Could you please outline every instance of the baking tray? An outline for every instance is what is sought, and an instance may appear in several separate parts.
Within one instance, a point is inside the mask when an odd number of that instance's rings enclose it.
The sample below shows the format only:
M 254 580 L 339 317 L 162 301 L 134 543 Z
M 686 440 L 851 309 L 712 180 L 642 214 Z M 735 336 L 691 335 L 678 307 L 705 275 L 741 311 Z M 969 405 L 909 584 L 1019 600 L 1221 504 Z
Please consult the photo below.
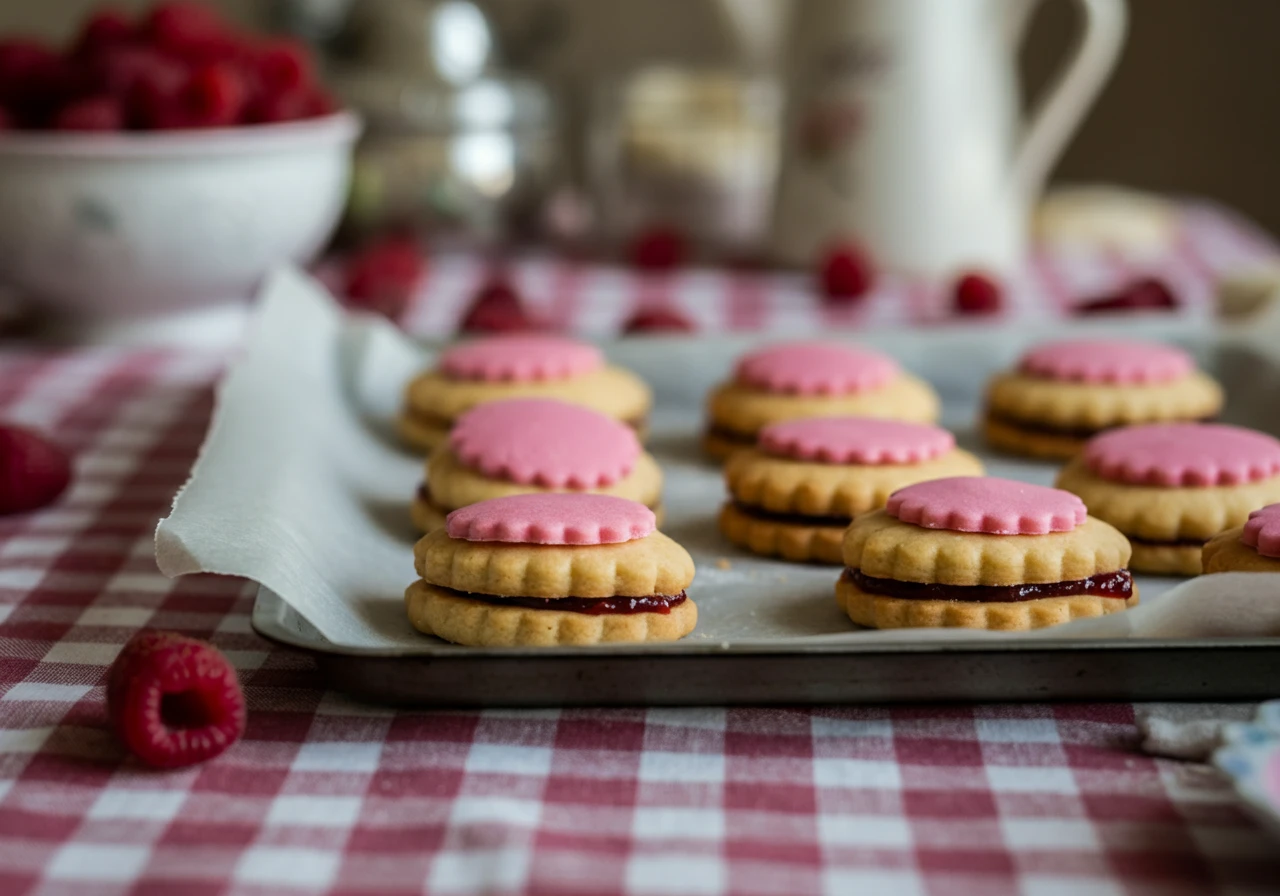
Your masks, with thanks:
M 1131 638 L 1048 640 L 979 636 L 969 639 L 879 643 L 874 638 L 825 644 L 821 635 L 801 643 L 706 635 L 725 629 L 734 610 L 732 590 L 713 584 L 720 558 L 775 588 L 779 606 L 804 594 L 804 613 L 819 614 L 833 635 L 850 627 L 830 596 L 839 569 L 753 558 L 721 539 L 713 524 L 721 470 L 697 457 L 702 394 L 729 371 L 734 357 L 773 337 L 667 338 L 601 344 L 612 361 L 635 370 L 655 385 L 653 453 L 666 468 L 683 470 L 676 480 L 681 491 L 698 491 L 705 515 L 665 529 L 689 548 L 709 586 L 696 581 L 690 592 L 700 608 L 699 631 L 681 643 L 658 646 L 506 650 L 463 648 L 425 637 L 412 648 L 358 650 L 335 647 L 269 589 L 260 588 L 251 621 L 262 637 L 311 653 L 330 687 L 373 702 L 459 706 L 775 704 L 964 700 L 1254 699 L 1272 695 L 1280 673 L 1280 638 Z M 1280 395 L 1280 358 L 1268 348 L 1268 326 L 1237 334 L 1220 330 L 1211 321 L 1096 323 L 1051 327 L 873 332 L 843 336 L 899 357 L 937 388 L 944 404 L 943 423 L 956 432 L 959 444 L 981 455 L 991 473 L 1050 485 L 1057 465 L 992 456 L 973 435 L 984 382 L 991 374 L 1010 365 L 1027 345 L 1048 338 L 1116 333 L 1174 342 L 1193 352 L 1202 366 L 1226 383 L 1229 399 L 1222 420 L 1280 434 L 1275 398 Z M 1144 602 L 1156 599 L 1180 580 L 1137 576 Z M 672 495 L 668 478 L 667 505 L 679 505 L 682 494 Z

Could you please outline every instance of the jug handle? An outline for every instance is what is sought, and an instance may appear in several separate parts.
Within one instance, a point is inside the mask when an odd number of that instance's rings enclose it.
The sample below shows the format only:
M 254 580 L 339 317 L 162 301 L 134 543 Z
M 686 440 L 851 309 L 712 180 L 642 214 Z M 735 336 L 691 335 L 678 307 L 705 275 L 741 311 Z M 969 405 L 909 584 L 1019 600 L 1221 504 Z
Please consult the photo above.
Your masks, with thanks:
M 1049 170 L 1057 160 L 1117 62 L 1127 29 L 1127 8 L 1125 0 L 1075 0 L 1085 18 L 1082 34 L 1066 63 L 1037 102 L 1024 131 L 1013 162 L 1011 185 L 1020 201 L 1029 203 L 1040 193 Z M 1030 6 L 1036 0 L 1018 0 Z

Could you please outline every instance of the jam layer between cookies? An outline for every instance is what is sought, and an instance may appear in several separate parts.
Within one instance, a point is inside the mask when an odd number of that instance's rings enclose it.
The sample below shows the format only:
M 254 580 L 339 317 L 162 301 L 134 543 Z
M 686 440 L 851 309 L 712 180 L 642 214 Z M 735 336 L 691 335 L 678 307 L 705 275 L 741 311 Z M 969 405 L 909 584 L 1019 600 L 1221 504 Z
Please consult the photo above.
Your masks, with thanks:
M 1127 600 L 1133 595 L 1132 575 L 1126 570 L 1100 574 L 1079 580 L 1036 584 L 1021 584 L 1006 586 L 959 586 L 934 583 L 918 583 L 866 576 L 861 571 L 846 568 L 842 578 L 865 593 L 900 599 L 919 600 L 940 600 L 982 603 L 1010 603 L 1048 598 L 1087 595 Z
M 851 517 L 835 515 L 814 515 L 773 512 L 756 506 L 748 505 L 738 501 L 733 501 L 734 507 L 744 515 L 757 519 L 781 524 L 801 526 L 846 527 L 852 522 Z
M 1032 434 L 1050 435 L 1087 440 L 1104 432 L 1125 425 L 1120 423 L 1113 426 L 1096 427 L 1058 426 L 1048 422 L 1030 421 L 1013 417 L 1006 414 L 988 410 L 987 417 L 990 421 L 995 422 Z M 1213 416 L 1194 420 L 1179 422 L 1211 423 L 1217 419 Z
M 407 406 L 403 412 L 405 416 L 424 426 L 440 429 L 448 430 L 452 428 L 455 420 L 427 412 L 412 406 Z M 634 418 L 621 421 L 626 425 L 640 433 L 648 427 L 648 416 Z
M 554 598 L 512 597 L 463 592 L 449 589 L 441 589 L 463 599 L 499 606 L 514 606 L 528 609 L 570 612 L 586 615 L 627 615 L 645 613 L 668 614 L 688 599 L 684 591 L 674 595 L 618 596 L 606 598 L 584 598 L 574 597 Z

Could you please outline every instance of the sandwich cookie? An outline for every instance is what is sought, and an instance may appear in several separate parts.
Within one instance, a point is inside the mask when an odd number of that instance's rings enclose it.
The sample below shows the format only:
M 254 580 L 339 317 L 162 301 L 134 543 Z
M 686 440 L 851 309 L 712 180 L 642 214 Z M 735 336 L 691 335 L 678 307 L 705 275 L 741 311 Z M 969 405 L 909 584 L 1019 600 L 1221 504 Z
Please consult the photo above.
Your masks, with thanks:
M 1204 573 L 1239 572 L 1263 572 L 1280 573 L 1280 504 L 1272 504 L 1257 510 L 1253 511 L 1244 525 L 1227 531 L 1210 540 L 1204 547 L 1202 561 Z
M 857 518 L 848 529 L 843 548 L 846 569 L 836 586 L 836 601 L 855 623 L 875 628 L 956 627 L 1010 631 L 1032 629 L 1117 612 L 1139 602 L 1127 565 L 1130 554 L 1128 542 L 1114 527 L 1087 515 L 1083 501 L 1064 491 L 997 478 L 963 477 L 920 482 L 893 493 L 884 509 Z
M 1015 370 L 998 375 L 988 385 L 984 426 L 986 440 L 995 448 L 1015 454 L 1053 459 L 1067 459 L 1075 455 L 1088 439 L 1107 429 L 1136 424 L 1210 420 L 1220 412 L 1224 397 L 1218 383 L 1197 369 L 1189 354 L 1169 345 L 1123 340 L 1072 340 L 1042 344 L 1025 353 Z
M 653 457 L 642 449 L 635 431 L 626 425 L 589 408 L 553 399 L 507 399 L 482 404 L 460 415 L 445 444 L 433 453 L 426 465 L 426 476 L 410 508 L 414 524 L 424 533 L 443 525 L 448 512 L 485 500 L 517 494 L 569 491 L 607 494 L 639 502 L 654 511 L 661 525 L 662 471 Z
M 1121 429 L 1096 437 L 1059 474 L 1057 485 L 1082 497 L 1090 513 L 1114 525 L 1129 538 L 1133 546 L 1132 569 L 1155 574 L 1195 575 L 1200 573 L 1204 542 L 1231 528 L 1244 525 L 1252 510 L 1280 500 L 1280 440 L 1256 431 L 1221 424 L 1158 424 Z
M 455 420 L 468 409 L 493 400 L 531 397 L 552 398 L 588 407 L 633 427 L 643 438 L 652 401 L 650 388 L 632 373 L 606 364 L 598 348 L 567 338 L 538 335 L 502 336 L 454 346 L 442 352 L 437 367 L 414 378 L 406 388 L 404 407 L 397 424 L 404 443 L 426 454 L 443 444 Z
M 736 449 L 754 446 L 759 430 L 770 424 L 800 418 L 857 416 L 920 422 L 935 422 L 939 412 L 939 399 L 928 384 L 902 371 L 894 360 L 875 351 L 829 342 L 797 342 L 767 347 L 740 358 L 732 380 L 717 387 L 710 395 L 708 405 L 709 423 L 703 439 L 705 451 L 715 459 L 724 459 Z
M 571 493 L 523 494 L 488 500 L 452 512 L 444 527 L 434 530 L 415 545 L 415 567 L 421 579 L 408 587 L 405 596 L 409 620 L 418 630 L 457 644 L 488 647 L 569 646 L 678 640 L 694 630 L 698 610 L 685 593 L 694 578 L 694 563 L 685 549 L 655 529 L 654 512 L 639 503 L 608 495 Z
M 725 479 L 730 497 L 719 517 L 721 531 L 731 541 L 757 554 L 801 562 L 840 563 L 843 534 L 853 517 L 884 506 L 891 492 L 912 483 L 949 476 L 982 475 L 982 465 L 976 457 L 956 447 L 952 434 L 934 425 L 854 417 L 800 419 L 772 424 L 761 430 L 757 447 L 735 451 L 725 465 Z

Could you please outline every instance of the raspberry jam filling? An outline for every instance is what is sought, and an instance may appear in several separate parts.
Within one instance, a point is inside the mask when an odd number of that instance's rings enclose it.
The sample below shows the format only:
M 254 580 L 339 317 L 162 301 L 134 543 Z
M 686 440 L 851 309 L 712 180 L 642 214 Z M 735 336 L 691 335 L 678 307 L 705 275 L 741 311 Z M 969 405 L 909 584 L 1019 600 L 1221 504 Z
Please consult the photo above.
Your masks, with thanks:
M 512 597 L 460 592 L 451 592 L 466 599 L 501 606 L 516 606 L 529 609 L 571 612 L 587 615 L 629 615 L 643 613 L 669 614 L 673 609 L 686 601 L 687 595 L 683 591 L 675 595 L 621 596 L 606 598 L 580 598 L 576 597 L 554 598 Z
M 934 583 L 917 583 L 866 576 L 858 570 L 846 569 L 842 578 L 865 593 L 901 599 L 924 600 L 941 600 L 986 603 L 1020 602 L 1045 598 L 1086 595 L 1126 600 L 1132 596 L 1132 576 L 1127 570 L 1100 574 L 1081 580 L 1034 584 L 1029 583 L 1007 586 L 959 586 Z
M 713 424 L 708 427 L 708 434 L 719 438 L 722 440 L 747 447 L 754 446 L 758 440 L 756 434 L 746 434 L 732 430 L 716 424 Z
M 1125 425 L 1120 423 L 1111 426 L 1093 427 L 1057 426 L 1051 423 L 1026 421 L 995 411 L 988 411 L 988 419 L 1028 433 L 1053 435 L 1086 440 L 1107 431 Z M 1211 416 L 1186 422 L 1209 423 L 1215 422 L 1216 417 Z
M 802 526 L 819 526 L 846 527 L 852 522 L 851 517 L 835 515 L 815 515 L 784 513 L 771 511 L 759 507 L 733 501 L 735 508 L 744 515 L 761 520 L 783 524 Z

